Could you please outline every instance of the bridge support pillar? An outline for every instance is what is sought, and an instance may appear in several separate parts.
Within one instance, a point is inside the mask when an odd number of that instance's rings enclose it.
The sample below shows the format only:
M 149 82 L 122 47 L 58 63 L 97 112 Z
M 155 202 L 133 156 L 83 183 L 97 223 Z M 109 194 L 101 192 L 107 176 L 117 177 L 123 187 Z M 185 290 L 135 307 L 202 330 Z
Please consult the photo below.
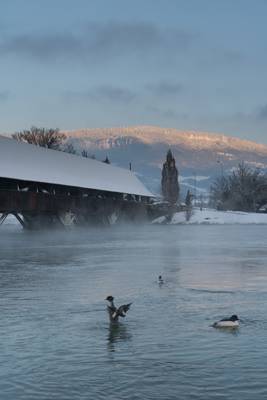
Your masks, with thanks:
M 0 217 L 0 225 L 2 225 L 8 215 L 8 213 L 3 213 Z
M 23 217 L 22 217 L 17 213 L 13 213 L 13 214 L 18 221 L 24 229 L 29 229 L 29 227 L 26 221 L 25 221 Z

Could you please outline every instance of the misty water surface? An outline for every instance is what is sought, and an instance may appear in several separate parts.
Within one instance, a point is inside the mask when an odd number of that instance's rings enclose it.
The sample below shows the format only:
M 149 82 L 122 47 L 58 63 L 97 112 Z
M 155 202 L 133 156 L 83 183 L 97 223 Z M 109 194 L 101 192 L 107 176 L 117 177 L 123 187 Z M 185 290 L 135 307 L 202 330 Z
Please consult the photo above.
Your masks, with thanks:
M 0 399 L 7 400 L 144 399 L 230 399 L 255 400 L 267 398 L 267 268 L 266 226 L 168 226 L 120 227 L 61 233 L 28 233 L 11 226 L 0 228 L 0 305 L 1 309 L 0 328 Z M 105 309 L 105 296 L 113 294 L 118 303 L 133 302 L 132 308 L 123 323 L 117 328 L 110 327 Z M 237 334 L 217 331 L 210 325 L 216 320 L 237 312 L 243 322 Z M 167 282 L 160 288 L 156 281 L 160 273 Z

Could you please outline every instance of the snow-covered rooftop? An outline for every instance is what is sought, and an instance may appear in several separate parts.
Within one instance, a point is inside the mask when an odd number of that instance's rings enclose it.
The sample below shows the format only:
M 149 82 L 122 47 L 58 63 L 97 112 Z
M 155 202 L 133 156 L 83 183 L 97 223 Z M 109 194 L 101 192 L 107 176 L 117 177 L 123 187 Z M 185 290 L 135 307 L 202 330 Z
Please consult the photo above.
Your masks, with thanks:
M 29 181 L 64 185 L 76 187 L 93 189 L 148 196 L 153 196 L 131 171 L 98 161 L 58 151 L 43 148 L 28 144 L 17 142 L 16 140 L 0 136 L 0 177 Z

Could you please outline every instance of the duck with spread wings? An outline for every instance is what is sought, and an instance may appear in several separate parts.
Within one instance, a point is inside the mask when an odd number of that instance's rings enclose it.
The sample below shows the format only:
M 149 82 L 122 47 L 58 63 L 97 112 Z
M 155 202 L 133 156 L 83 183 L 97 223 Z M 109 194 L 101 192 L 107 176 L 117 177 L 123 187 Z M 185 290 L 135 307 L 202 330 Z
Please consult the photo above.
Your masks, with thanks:
M 109 314 L 110 322 L 114 323 L 119 321 L 119 317 L 125 317 L 132 303 L 127 303 L 129 304 L 122 305 L 117 308 L 114 304 L 114 297 L 112 296 L 108 296 L 106 299 L 108 302 L 107 310 Z

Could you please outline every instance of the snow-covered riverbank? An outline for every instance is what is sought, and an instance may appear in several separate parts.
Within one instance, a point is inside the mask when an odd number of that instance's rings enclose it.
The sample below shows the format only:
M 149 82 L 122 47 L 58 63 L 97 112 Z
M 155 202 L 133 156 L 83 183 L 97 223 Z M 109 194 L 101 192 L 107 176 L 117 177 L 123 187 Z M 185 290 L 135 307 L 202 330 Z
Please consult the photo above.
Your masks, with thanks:
M 211 209 L 204 209 L 201 211 L 198 209 L 194 209 L 191 218 L 187 223 L 185 212 L 175 213 L 170 223 L 168 224 L 221 224 L 267 224 L 267 214 L 255 213 L 250 213 L 234 211 L 219 211 Z M 13 215 L 9 215 L 0 228 L 5 228 L 8 226 L 16 226 L 21 230 L 21 226 Z M 152 222 L 152 224 L 166 224 L 165 217 L 159 217 Z
M 198 209 L 194 209 L 191 218 L 187 223 L 185 212 L 175 213 L 170 223 L 171 224 L 267 224 L 267 214 L 255 213 L 250 213 L 234 211 L 220 211 L 209 209 L 204 209 L 201 211 Z M 165 217 L 160 217 L 156 219 L 151 223 L 157 224 L 165 224 Z

